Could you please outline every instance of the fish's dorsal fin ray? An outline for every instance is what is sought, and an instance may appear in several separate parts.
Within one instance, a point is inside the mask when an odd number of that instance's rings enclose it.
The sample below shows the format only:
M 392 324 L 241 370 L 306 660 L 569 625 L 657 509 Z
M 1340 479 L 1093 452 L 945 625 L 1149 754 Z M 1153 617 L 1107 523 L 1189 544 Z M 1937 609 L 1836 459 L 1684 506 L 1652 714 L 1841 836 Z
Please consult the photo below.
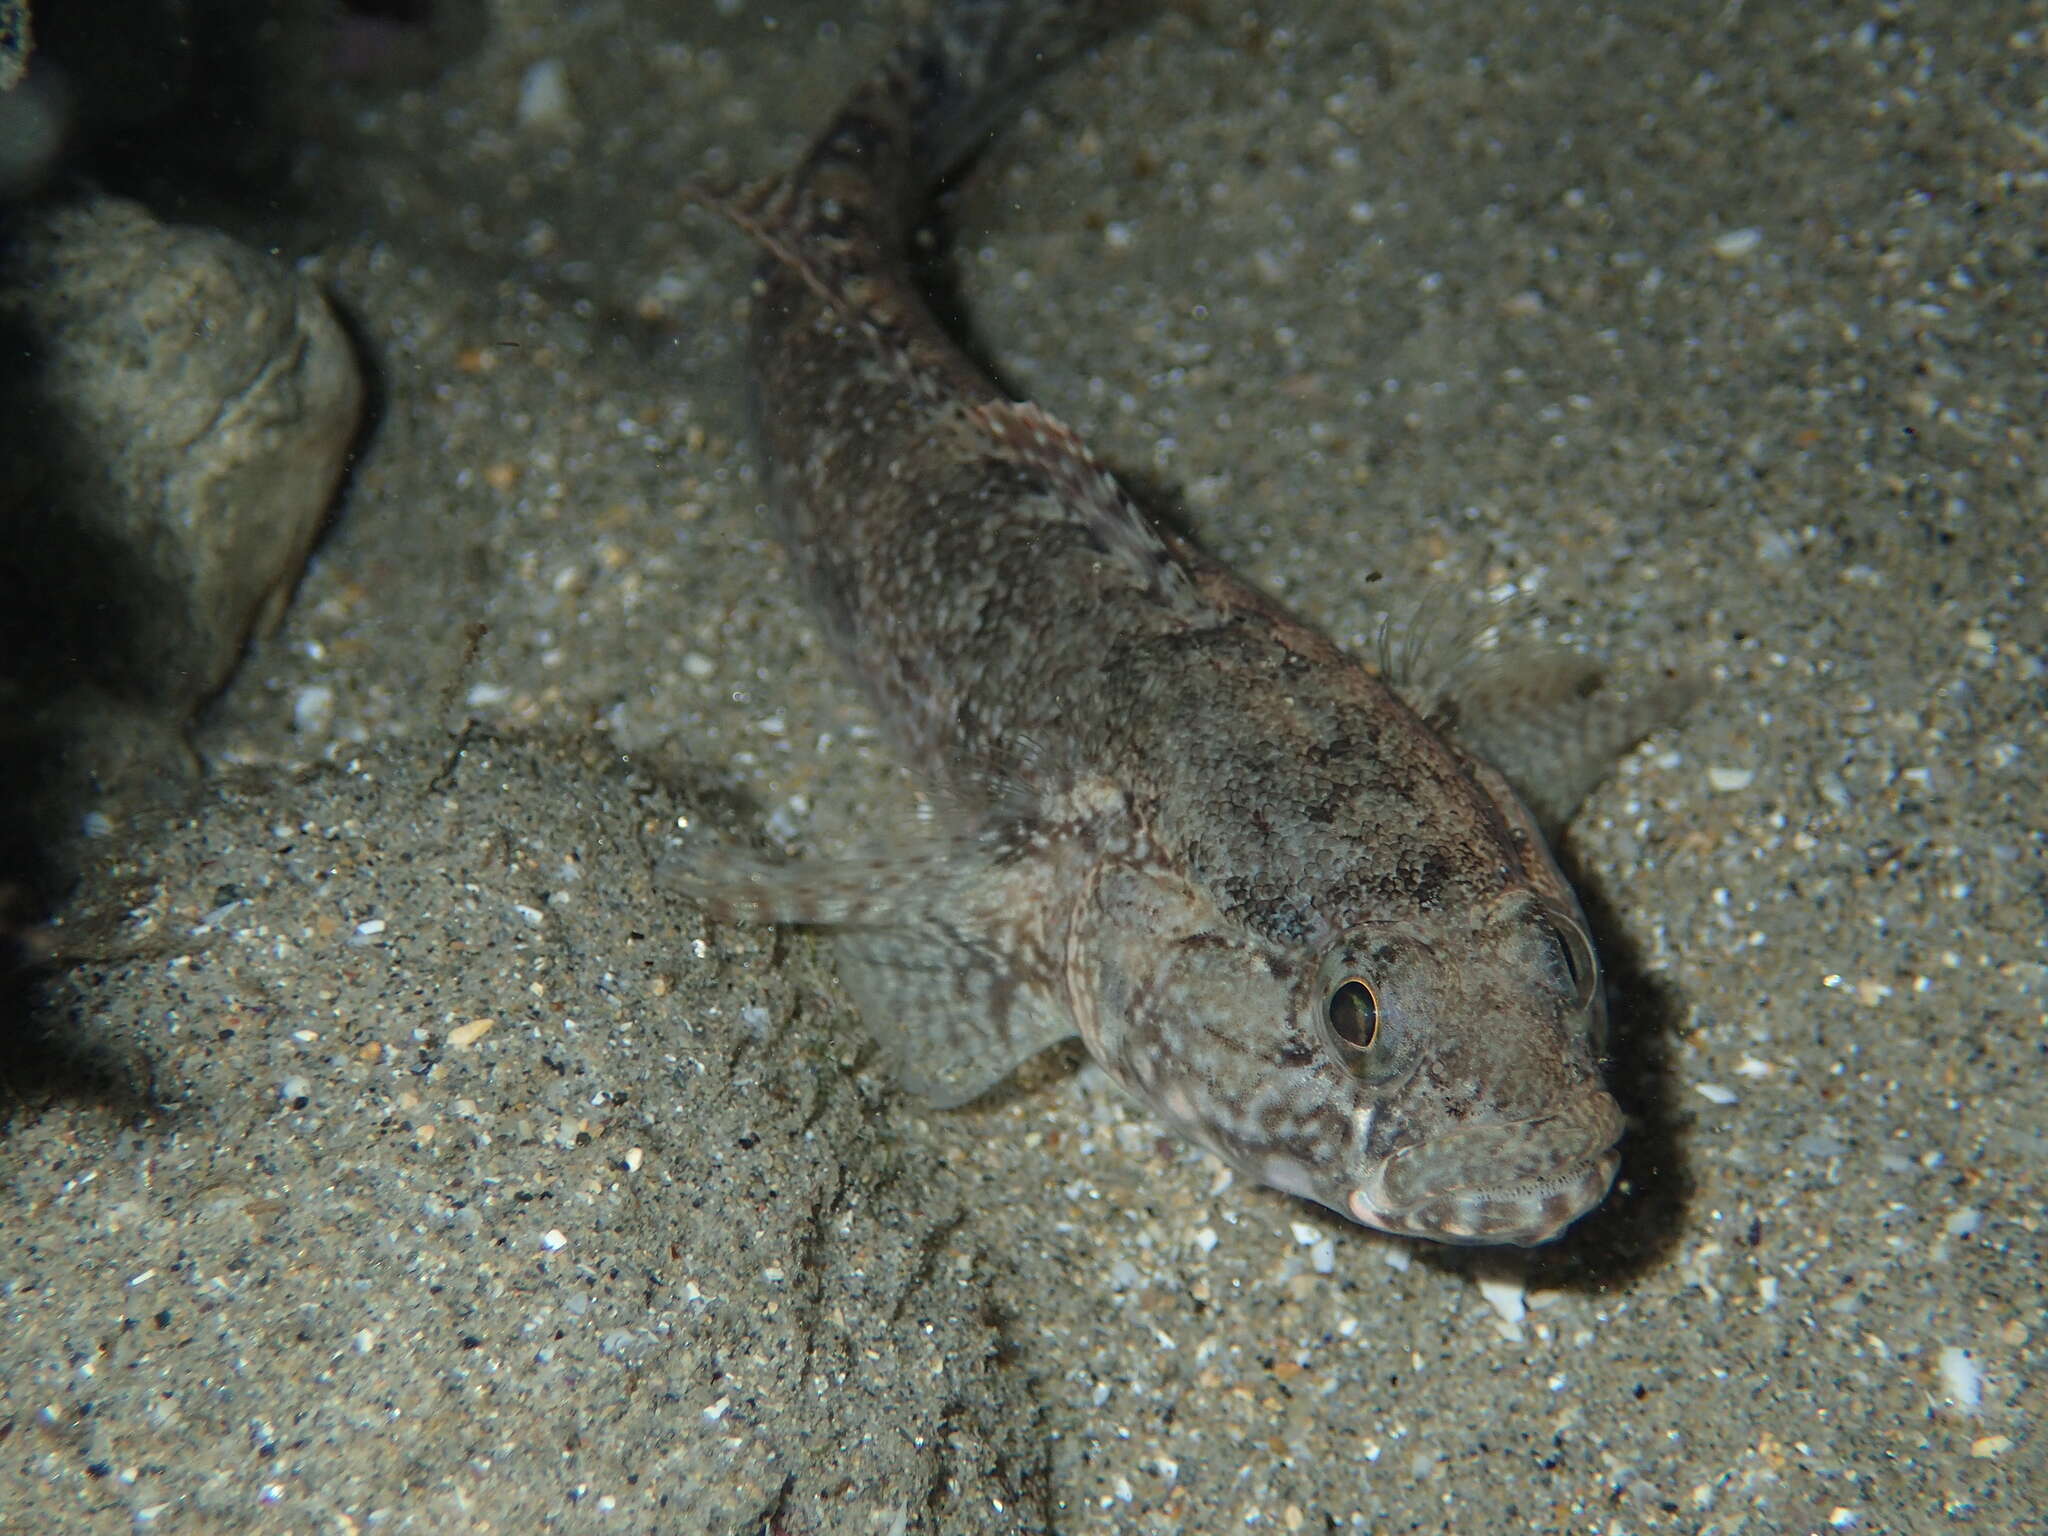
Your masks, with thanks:
M 1433 701 L 1429 722 L 1464 749 L 1498 770 L 1528 807 L 1545 840 L 1555 844 L 1584 799 L 1626 753 L 1653 732 L 1678 720 L 1699 696 L 1698 681 L 1674 673 L 1645 678 L 1611 677 L 1597 662 L 1573 652 L 1552 648 L 1510 661 L 1494 658 L 1466 667 Z
M 1480 654 L 1479 645 L 1491 628 L 1490 617 L 1454 616 L 1446 620 L 1447 606 L 1440 596 L 1400 604 L 1395 612 L 1381 612 L 1372 637 L 1372 666 L 1382 679 L 1426 719 L 1434 713 L 1437 701 L 1454 692 L 1459 680 L 1472 669 Z
M 790 197 L 788 178 L 777 176 L 738 185 L 720 184 L 699 177 L 684 182 L 680 190 L 683 199 L 710 211 L 742 233 L 766 255 L 800 277 L 821 297 L 831 300 L 831 288 L 793 244 L 779 233 L 782 222 L 774 211 Z
M 1085 529 L 1096 544 L 1132 575 L 1136 582 L 1172 609 L 1193 615 L 1205 610 L 1185 563 L 1110 471 L 1095 456 L 1077 432 L 1039 406 L 1026 402 L 990 401 L 963 408 L 963 415 L 988 457 L 1015 466 L 1044 484 Z
M 859 330 L 915 397 L 929 401 L 943 400 L 958 383 L 927 346 L 921 349 L 915 334 L 917 320 L 890 285 L 876 280 L 874 273 L 883 267 L 866 237 L 853 231 L 835 237 L 823 229 L 830 217 L 810 205 L 819 201 L 806 185 L 787 178 L 772 178 L 730 191 L 700 180 L 685 184 L 683 196 L 723 218 L 748 238 L 773 264 L 794 276 L 842 322 Z
M 1424 721 L 1503 777 L 1531 814 L 1545 841 L 1556 842 L 1587 795 L 1626 753 L 1651 733 L 1677 720 L 1698 696 L 1698 682 L 1673 674 L 1645 677 L 1627 669 L 1617 675 L 1591 657 L 1549 641 L 1505 647 L 1500 637 L 1534 619 L 1537 606 L 1527 594 L 1519 593 L 1461 612 L 1452 610 L 1439 593 L 1381 621 L 1374 643 L 1374 669 Z
M 851 323 L 862 323 L 862 317 L 841 284 L 808 253 L 808 242 L 785 235 L 796 193 L 788 178 L 776 177 L 728 189 L 700 179 L 684 183 L 682 197 L 719 216 L 747 237 L 770 260 L 801 280 L 812 293 Z

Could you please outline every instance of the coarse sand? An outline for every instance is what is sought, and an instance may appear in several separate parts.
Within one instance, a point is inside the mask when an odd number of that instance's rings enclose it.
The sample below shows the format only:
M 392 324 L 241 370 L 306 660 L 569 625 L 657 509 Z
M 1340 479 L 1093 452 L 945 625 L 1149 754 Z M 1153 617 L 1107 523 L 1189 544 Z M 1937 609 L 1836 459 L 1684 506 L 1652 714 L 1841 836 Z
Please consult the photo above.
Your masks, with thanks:
M 808 1532 L 1903 1532 L 2048 1530 L 2043 1428 L 2048 570 L 2048 16 L 2039 5 L 1292 5 L 1176 11 L 1048 84 L 956 193 L 952 277 L 977 345 L 1006 378 L 1172 502 L 1221 556 L 1350 643 L 1369 647 L 1383 614 L 1510 605 L 1499 637 L 1702 678 L 1701 702 L 1617 766 L 1564 839 L 1614 979 L 1617 1087 L 1634 1119 L 1620 1191 L 1557 1246 L 1526 1254 L 1437 1250 L 1364 1234 L 1177 1145 L 1070 1051 L 965 1111 L 928 1113 L 890 1089 L 814 938 L 707 924 L 662 879 L 697 837 L 736 837 L 811 857 L 887 834 L 916 804 L 768 541 L 745 437 L 740 339 L 752 252 L 676 194 L 686 175 L 761 176 L 787 163 L 891 36 L 894 6 L 505 2 L 480 46 L 427 86 L 333 85 L 276 205 L 216 213 L 240 237 L 306 261 L 359 328 L 382 414 L 289 616 L 203 723 L 206 788 L 178 817 L 118 821 L 48 939 L 39 1046 L 0 1149 L 0 1532 Z

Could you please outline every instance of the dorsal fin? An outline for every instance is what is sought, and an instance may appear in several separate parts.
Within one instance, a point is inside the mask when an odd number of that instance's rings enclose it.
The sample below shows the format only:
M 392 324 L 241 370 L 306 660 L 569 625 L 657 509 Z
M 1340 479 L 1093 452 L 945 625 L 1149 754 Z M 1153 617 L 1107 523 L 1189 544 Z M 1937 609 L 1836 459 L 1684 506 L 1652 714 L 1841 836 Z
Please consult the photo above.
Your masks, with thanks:
M 698 180 L 685 184 L 684 196 L 724 218 L 749 238 L 772 262 L 790 272 L 847 324 L 860 330 L 918 398 L 933 400 L 945 394 L 945 384 L 927 357 L 921 357 L 913 335 L 914 321 L 893 285 L 876 276 L 895 272 L 893 265 L 865 248 L 854 231 L 834 231 L 829 211 L 809 206 L 813 194 L 779 177 L 729 191 Z
M 1105 552 L 1126 568 L 1143 587 L 1172 609 L 1191 615 L 1205 611 L 1183 562 L 1108 469 L 1100 463 L 1077 433 L 1035 404 L 993 400 L 965 408 L 965 416 L 990 457 L 1019 467 L 1044 483 Z

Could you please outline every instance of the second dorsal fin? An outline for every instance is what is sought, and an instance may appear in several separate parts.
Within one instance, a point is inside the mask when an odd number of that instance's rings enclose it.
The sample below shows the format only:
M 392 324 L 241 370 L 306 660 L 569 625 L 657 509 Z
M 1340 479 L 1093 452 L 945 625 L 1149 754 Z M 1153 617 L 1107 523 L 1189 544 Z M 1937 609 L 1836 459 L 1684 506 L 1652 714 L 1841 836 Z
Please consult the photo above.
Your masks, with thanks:
M 1202 608 L 1192 580 L 1180 556 L 1075 431 L 1035 404 L 994 400 L 966 408 L 968 423 L 981 436 L 989 456 L 1014 465 L 1043 482 L 1100 547 L 1164 604 L 1191 614 Z

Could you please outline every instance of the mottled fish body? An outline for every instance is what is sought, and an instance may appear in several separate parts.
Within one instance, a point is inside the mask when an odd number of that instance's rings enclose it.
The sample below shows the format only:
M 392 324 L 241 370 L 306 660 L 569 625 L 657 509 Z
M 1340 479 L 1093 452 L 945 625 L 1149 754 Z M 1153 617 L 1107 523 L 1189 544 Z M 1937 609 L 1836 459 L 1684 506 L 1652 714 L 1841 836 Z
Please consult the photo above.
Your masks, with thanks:
M 752 196 L 715 199 L 765 250 L 752 305 L 751 362 L 760 445 L 782 541 L 833 642 L 948 815 L 946 831 L 914 830 L 868 859 L 770 868 L 699 865 L 692 888 L 728 915 L 825 926 L 837 934 L 843 977 L 900 1082 L 942 1106 L 973 1099 L 1046 1045 L 1077 1034 L 1109 1075 L 1167 1123 L 1249 1175 L 1381 1229 L 1451 1241 L 1540 1243 L 1600 1201 L 1614 1176 L 1623 1118 L 1600 1078 L 1603 990 L 1584 920 L 1523 799 L 1468 743 L 1489 738 L 1467 699 L 1412 703 L 1320 633 L 1142 512 L 1075 434 L 1038 407 L 1010 401 L 937 323 L 912 274 L 912 239 L 937 180 L 956 167 L 1029 81 L 1107 32 L 1127 6 L 954 0 L 855 92 L 794 172 Z M 1587 779 L 1586 762 L 1640 732 L 1632 723 L 1589 734 L 1576 722 L 1543 790 Z M 1498 738 L 1525 739 L 1543 711 L 1521 707 Z

